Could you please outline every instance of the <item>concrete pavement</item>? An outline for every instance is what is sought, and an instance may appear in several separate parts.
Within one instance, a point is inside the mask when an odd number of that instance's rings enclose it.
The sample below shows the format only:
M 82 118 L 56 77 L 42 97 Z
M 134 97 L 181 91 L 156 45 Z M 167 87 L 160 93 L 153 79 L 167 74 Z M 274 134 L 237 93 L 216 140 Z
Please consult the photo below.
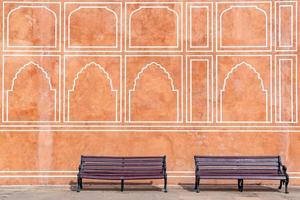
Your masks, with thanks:
M 96 199 L 111 200 L 186 200 L 201 200 L 199 199 L 208 200 L 300 200 L 300 187 L 290 187 L 290 193 L 286 194 L 277 190 L 275 185 L 273 186 L 257 186 L 255 185 L 245 186 L 245 191 L 241 193 L 237 191 L 236 186 L 232 185 L 220 186 L 214 186 L 210 185 L 202 186 L 202 191 L 198 194 L 194 192 L 191 185 L 187 186 L 169 187 L 169 193 L 163 193 L 159 187 L 146 186 L 126 186 L 125 190 L 122 194 L 119 190 L 119 186 L 99 186 L 95 187 L 89 186 L 88 189 L 84 190 L 79 193 L 75 192 L 73 187 L 67 186 L 0 186 L 0 200 L 92 200 Z

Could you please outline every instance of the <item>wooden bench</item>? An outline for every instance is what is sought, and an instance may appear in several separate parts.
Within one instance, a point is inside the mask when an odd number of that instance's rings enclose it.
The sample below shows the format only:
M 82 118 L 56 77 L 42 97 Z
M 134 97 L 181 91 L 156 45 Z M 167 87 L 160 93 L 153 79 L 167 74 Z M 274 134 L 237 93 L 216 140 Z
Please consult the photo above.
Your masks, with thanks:
M 238 182 L 238 189 L 241 193 L 243 190 L 243 184 L 244 180 L 279 180 L 280 182 L 279 189 L 281 189 L 283 184 L 285 185 L 285 192 L 288 193 L 287 189 L 289 181 L 289 177 L 287 173 L 287 169 L 281 162 L 280 156 L 256 157 L 225 157 L 203 156 L 195 156 L 195 189 L 198 193 L 200 190 L 200 180 L 207 179 L 236 179 Z
M 121 180 L 121 190 L 123 193 L 124 187 L 124 181 L 127 180 L 157 179 L 164 179 L 164 191 L 167 192 L 167 184 L 166 161 L 166 156 L 158 157 L 115 157 L 93 156 L 81 156 L 81 161 L 79 167 L 79 172 L 77 176 L 78 180 L 77 190 L 78 192 L 83 188 L 83 184 L 82 179 L 88 179 L 111 180 Z

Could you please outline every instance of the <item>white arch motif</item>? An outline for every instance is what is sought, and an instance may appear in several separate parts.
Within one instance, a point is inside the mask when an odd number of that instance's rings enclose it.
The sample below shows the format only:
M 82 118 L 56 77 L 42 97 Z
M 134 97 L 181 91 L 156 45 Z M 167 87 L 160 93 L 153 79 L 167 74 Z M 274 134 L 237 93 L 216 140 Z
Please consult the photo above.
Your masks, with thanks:
M 101 65 L 96 63 L 97 62 L 91 62 L 82 67 L 81 69 L 76 75 L 74 80 L 73 81 L 72 89 L 68 90 L 68 100 L 67 121 L 70 121 L 70 96 L 71 92 L 74 92 L 75 90 L 76 85 L 80 75 L 84 73 L 88 68 L 92 66 L 96 66 L 104 76 L 109 82 L 110 88 L 113 93 L 115 93 L 115 97 L 116 117 L 115 121 L 118 121 L 117 117 L 118 115 L 118 97 L 117 92 L 118 92 L 115 88 L 114 90 L 112 80 L 110 77 L 108 73 Z M 88 121 L 86 122 L 90 122 L 92 121 Z M 98 120 L 97 122 L 99 122 Z
M 130 13 L 129 18 L 129 31 L 128 29 L 129 35 L 128 39 L 129 41 L 129 48 L 167 48 L 165 47 L 174 48 L 178 48 L 179 46 L 179 17 L 178 13 L 174 10 L 170 8 L 168 7 L 170 6 L 140 6 L 139 8 Z M 131 24 L 132 16 L 138 12 L 142 10 L 143 9 L 166 9 L 169 11 L 170 11 L 176 15 L 176 46 L 133 46 L 131 40 Z
M 36 48 L 47 47 L 56 48 L 57 46 L 57 17 L 55 12 L 46 6 L 27 6 L 21 5 L 23 6 L 18 6 L 18 7 L 13 9 L 8 13 L 7 17 L 6 21 L 7 19 L 6 41 L 6 46 L 8 47 L 21 47 Z M 9 31 L 10 17 L 12 13 L 23 8 L 30 8 L 34 9 L 35 8 L 40 8 L 45 9 L 52 14 L 53 14 L 55 21 L 55 43 L 54 45 L 46 46 L 30 46 L 25 45 L 17 46 L 15 45 L 11 46 L 9 43 Z
M 268 17 L 266 11 L 262 9 L 257 6 L 252 5 L 248 6 L 244 5 L 245 6 L 239 5 L 237 6 L 231 6 L 223 11 L 221 12 L 220 17 L 220 46 L 221 48 L 232 47 L 236 48 L 251 47 L 268 47 L 268 31 L 269 33 L 268 26 Z M 223 46 L 223 40 L 222 36 L 223 28 L 223 15 L 227 12 L 235 8 L 253 8 L 261 12 L 265 15 L 265 17 L 266 25 L 265 23 L 266 29 L 266 37 L 265 35 L 266 40 L 266 44 L 262 46 L 261 45 L 257 46 L 238 46 L 227 46 L 229 45 Z
M 134 81 L 133 88 L 129 90 L 129 121 L 131 121 L 131 93 L 135 91 L 136 91 L 136 86 L 138 81 L 146 70 L 147 69 L 151 66 L 153 66 L 153 65 L 157 67 L 161 70 L 162 70 L 165 75 L 166 73 L 167 78 L 169 79 L 172 90 L 172 92 L 176 92 L 176 102 L 177 106 L 176 111 L 177 109 L 176 117 L 176 121 L 179 122 L 179 96 L 178 89 L 175 89 L 174 81 L 173 80 L 169 72 L 160 64 L 156 62 L 151 62 L 143 67 L 139 72 L 136 77 Z
M 235 71 L 240 67 L 244 65 L 244 66 L 248 67 L 251 71 L 255 73 L 260 82 L 262 90 L 266 97 L 265 101 L 266 103 L 266 121 L 268 121 L 268 92 L 265 88 L 263 81 L 260 74 L 257 71 L 252 65 L 247 63 L 247 62 L 244 61 L 234 66 L 227 74 L 224 80 L 222 88 L 220 91 L 220 121 L 223 122 L 223 93 L 225 92 L 226 88 L 226 86 L 227 82 Z
M 45 69 L 38 64 L 32 61 L 29 62 L 21 67 L 16 73 L 13 79 L 12 80 L 11 88 L 10 89 L 6 91 L 6 121 L 10 121 L 8 119 L 9 114 L 8 110 L 9 98 L 9 93 L 13 92 L 15 84 L 15 82 L 18 78 L 22 71 L 29 66 L 33 65 L 35 67 L 41 71 L 44 76 L 47 80 L 49 87 L 50 91 L 54 92 L 54 121 L 56 121 L 56 89 L 53 89 L 51 82 L 51 79 L 49 75 L 45 70 Z
M 68 48 L 117 48 L 118 46 L 118 22 L 118 17 L 117 13 L 113 10 L 106 6 L 79 6 L 79 7 L 72 11 L 70 13 L 68 16 Z M 114 46 L 108 45 L 110 46 L 75 46 L 70 44 L 71 34 L 70 35 L 71 29 L 70 30 L 71 26 L 70 28 L 71 17 L 72 15 L 82 9 L 104 9 L 111 13 L 115 16 L 116 23 L 116 29 L 115 44 Z

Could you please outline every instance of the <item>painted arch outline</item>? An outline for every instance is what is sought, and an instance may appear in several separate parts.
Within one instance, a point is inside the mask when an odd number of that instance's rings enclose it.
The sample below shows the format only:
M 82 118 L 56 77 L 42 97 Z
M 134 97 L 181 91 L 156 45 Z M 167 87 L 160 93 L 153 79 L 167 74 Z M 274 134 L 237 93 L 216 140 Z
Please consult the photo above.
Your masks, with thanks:
M 56 116 L 56 112 L 57 110 L 56 105 L 57 107 L 57 102 L 56 97 L 57 99 L 57 93 L 56 89 L 53 88 L 51 81 L 51 79 L 47 71 L 41 66 L 35 62 L 31 61 L 27 63 L 20 68 L 18 70 L 15 74 L 12 80 L 12 82 L 10 88 L 11 89 L 6 90 L 6 102 L 5 119 L 1 119 L 4 120 L 6 121 L 4 122 L 55 122 L 57 121 Z M 19 76 L 23 74 L 21 73 L 29 67 L 32 66 L 36 69 L 37 69 L 40 74 L 41 72 L 41 74 L 47 82 L 49 89 L 49 91 L 53 93 L 54 102 L 53 105 L 53 110 L 54 119 L 50 121 L 42 121 L 44 120 L 38 121 L 31 121 L 21 120 L 15 121 L 13 120 L 9 120 L 9 94 L 12 94 L 14 91 L 15 86 L 15 82 L 18 81 Z
M 220 95 L 220 99 L 219 101 L 220 105 L 219 107 L 220 119 L 218 119 L 218 122 L 225 123 L 268 123 L 270 119 L 269 118 L 269 103 L 268 90 L 265 88 L 263 79 L 262 78 L 259 72 L 250 64 L 244 61 L 240 63 L 231 68 L 231 69 L 227 74 L 223 82 L 222 88 L 221 89 L 219 93 Z M 260 83 L 260 87 L 261 91 L 264 95 L 265 99 L 265 121 L 238 121 L 240 120 L 234 121 L 226 121 L 228 120 L 223 121 L 223 102 L 224 94 L 226 90 L 227 82 L 231 79 L 232 75 L 238 71 L 242 66 L 244 66 L 248 68 L 253 74 Z
M 104 67 L 97 63 L 93 61 L 91 62 L 90 62 L 80 69 L 81 70 L 77 72 L 74 79 L 73 80 L 72 88 L 68 90 L 67 105 L 67 121 L 70 122 L 114 122 L 118 122 L 118 98 L 118 90 L 113 88 L 113 81 L 110 76 L 108 72 L 104 69 Z M 87 121 L 70 120 L 70 98 L 71 94 L 75 92 L 76 88 L 77 84 L 78 86 L 78 81 L 81 75 L 85 73 L 89 73 L 88 70 L 93 66 L 95 66 L 97 69 L 106 80 L 109 84 L 111 92 L 112 93 L 114 94 L 115 98 L 115 120 L 104 121 L 102 120 L 91 121 L 85 120 Z
M 138 73 L 134 80 L 133 87 L 128 92 L 128 101 L 129 99 L 128 106 L 129 107 L 128 120 L 130 122 L 158 122 L 156 123 L 165 122 L 179 122 L 180 120 L 180 116 L 179 111 L 180 113 L 179 102 L 180 102 L 179 97 L 179 91 L 175 86 L 174 81 L 170 74 L 165 67 L 163 67 L 160 63 L 156 62 L 151 62 L 147 64 L 138 72 Z M 140 80 L 150 67 L 152 67 L 152 66 L 159 70 L 162 75 L 166 77 L 169 82 L 171 90 L 171 92 L 177 93 L 176 94 L 176 121 L 158 121 L 148 120 L 150 121 L 131 120 L 131 107 L 132 99 L 131 101 L 132 96 L 132 92 L 133 94 L 136 90 L 136 88 Z

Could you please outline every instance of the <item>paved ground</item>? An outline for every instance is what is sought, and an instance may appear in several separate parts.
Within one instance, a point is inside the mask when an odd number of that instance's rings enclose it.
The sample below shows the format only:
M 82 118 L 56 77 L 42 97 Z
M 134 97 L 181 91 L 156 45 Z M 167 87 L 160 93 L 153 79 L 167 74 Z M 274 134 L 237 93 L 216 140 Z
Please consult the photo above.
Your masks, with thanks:
M 274 188 L 263 186 L 245 186 L 245 191 L 242 193 L 236 191 L 235 186 L 202 186 L 203 190 L 198 194 L 193 192 L 191 186 L 170 187 L 168 193 L 161 192 L 159 188 L 151 187 L 146 188 L 127 186 L 126 191 L 122 193 L 118 191 L 118 187 L 111 187 L 107 186 L 103 187 L 93 188 L 77 193 L 70 188 L 65 186 L 38 186 L 17 186 L 0 186 L 0 200 L 68 200 L 92 200 L 96 199 L 111 200 L 157 200 L 155 199 L 164 200 L 197 200 L 201 199 L 206 200 L 300 200 L 300 187 L 291 187 L 289 195 L 282 192 L 279 192 Z

